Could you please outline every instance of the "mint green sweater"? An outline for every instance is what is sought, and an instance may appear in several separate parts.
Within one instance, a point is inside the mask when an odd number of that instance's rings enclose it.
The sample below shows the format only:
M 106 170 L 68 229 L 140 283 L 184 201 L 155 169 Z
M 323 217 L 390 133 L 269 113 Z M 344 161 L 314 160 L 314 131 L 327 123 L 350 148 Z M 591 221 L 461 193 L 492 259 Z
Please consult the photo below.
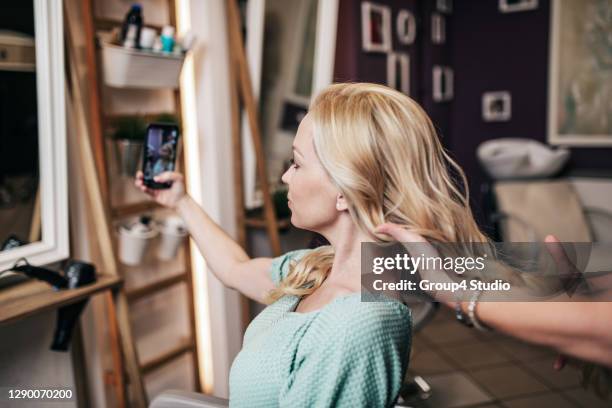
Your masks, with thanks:
M 399 392 L 407 366 L 411 341 L 411 315 L 406 306 L 394 301 L 363 302 L 359 293 L 346 296 L 337 298 L 319 310 L 306 313 L 293 312 L 299 300 L 298 296 L 284 296 L 269 306 L 254 319 L 246 331 L 242 349 L 233 362 L 230 374 L 230 407 L 391 407 Z M 273 281 L 277 284 L 287 275 L 290 261 L 304 255 L 308 249 L 288 253 L 273 260 L 271 274 Z

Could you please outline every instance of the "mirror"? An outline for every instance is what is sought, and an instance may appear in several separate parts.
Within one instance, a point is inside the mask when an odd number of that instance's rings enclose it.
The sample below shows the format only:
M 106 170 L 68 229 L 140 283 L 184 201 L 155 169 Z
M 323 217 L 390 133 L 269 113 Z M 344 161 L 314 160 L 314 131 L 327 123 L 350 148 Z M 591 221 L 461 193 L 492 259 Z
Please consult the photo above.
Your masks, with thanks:
M 331 83 L 333 77 L 338 0 L 249 0 L 242 2 L 246 17 L 246 50 L 255 95 L 259 100 L 259 119 L 269 178 L 272 188 L 278 183 L 288 160 L 291 156 L 291 146 L 300 121 L 307 111 L 311 97 Z M 246 118 L 243 118 L 243 152 L 245 192 L 245 204 L 249 209 L 263 204 L 257 189 L 255 173 L 255 157 Z
M 24 242 L 35 242 L 40 240 L 40 204 L 37 200 L 39 191 L 38 134 L 34 17 L 33 3 L 27 2 L 5 3 L 0 6 L 0 249 L 5 250 Z
M 0 7 L 0 270 L 4 270 L 23 256 L 32 264 L 46 264 L 68 257 L 67 177 L 66 164 L 62 4 L 61 0 L 31 0 L 16 2 L 1 2 Z

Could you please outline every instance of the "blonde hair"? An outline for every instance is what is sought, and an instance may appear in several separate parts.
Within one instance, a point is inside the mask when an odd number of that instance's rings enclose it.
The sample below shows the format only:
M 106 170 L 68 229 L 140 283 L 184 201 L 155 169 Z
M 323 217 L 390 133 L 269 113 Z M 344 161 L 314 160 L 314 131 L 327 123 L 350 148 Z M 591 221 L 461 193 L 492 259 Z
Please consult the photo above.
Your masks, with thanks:
M 357 226 L 377 242 L 390 241 L 388 236 L 374 234 L 375 227 L 386 222 L 392 222 L 407 227 L 429 240 L 439 242 L 489 242 L 479 229 L 470 210 L 468 185 L 464 172 L 445 151 L 430 119 L 423 109 L 411 98 L 389 87 L 368 83 L 343 83 L 332 85 L 321 92 L 312 102 L 309 112 L 313 120 L 313 135 L 315 151 L 330 178 L 347 200 L 349 214 Z M 323 246 L 308 253 L 291 266 L 288 275 L 267 297 L 271 302 L 285 295 L 303 296 L 311 293 L 323 283 L 332 266 L 334 252 L 332 246 Z M 454 183 L 450 170 L 459 178 L 460 188 Z

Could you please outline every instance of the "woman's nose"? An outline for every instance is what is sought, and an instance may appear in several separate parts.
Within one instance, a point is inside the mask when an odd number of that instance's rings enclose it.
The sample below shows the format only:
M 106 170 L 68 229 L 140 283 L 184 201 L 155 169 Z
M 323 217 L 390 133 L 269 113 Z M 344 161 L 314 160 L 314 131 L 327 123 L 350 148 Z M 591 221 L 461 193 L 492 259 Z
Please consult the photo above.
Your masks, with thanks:
M 289 167 L 284 173 L 281 178 L 282 182 L 286 184 L 289 184 L 290 178 L 289 172 L 290 173 L 292 169 L 292 167 Z

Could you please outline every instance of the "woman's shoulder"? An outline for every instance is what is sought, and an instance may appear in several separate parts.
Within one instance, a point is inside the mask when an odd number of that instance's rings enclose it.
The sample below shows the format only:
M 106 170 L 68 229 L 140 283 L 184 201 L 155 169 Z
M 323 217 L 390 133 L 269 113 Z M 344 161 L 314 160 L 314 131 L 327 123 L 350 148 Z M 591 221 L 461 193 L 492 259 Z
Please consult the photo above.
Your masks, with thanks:
M 290 251 L 280 256 L 273 258 L 272 263 L 270 269 L 270 274 L 273 282 L 277 285 L 285 278 L 289 272 L 290 266 L 292 262 L 296 262 L 308 253 L 312 251 L 312 249 L 299 249 L 297 250 Z

